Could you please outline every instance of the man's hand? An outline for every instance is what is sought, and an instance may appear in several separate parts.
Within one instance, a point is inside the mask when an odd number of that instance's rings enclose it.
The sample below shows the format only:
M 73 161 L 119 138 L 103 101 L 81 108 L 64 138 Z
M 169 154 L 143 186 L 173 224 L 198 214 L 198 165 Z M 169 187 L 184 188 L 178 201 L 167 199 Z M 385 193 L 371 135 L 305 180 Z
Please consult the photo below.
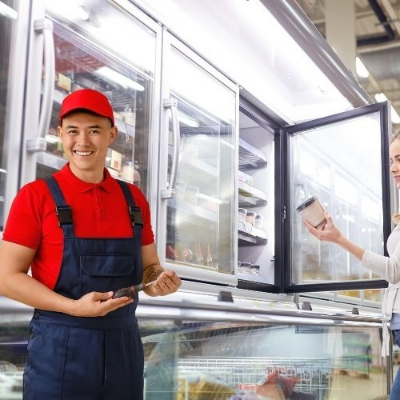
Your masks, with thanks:
M 88 293 L 77 300 L 71 300 L 72 304 L 69 314 L 74 316 L 81 317 L 93 317 L 104 316 L 110 312 L 127 305 L 133 302 L 132 298 L 127 296 L 115 299 L 112 298 L 114 292 L 110 291 L 105 293 L 95 292 Z
M 150 296 L 162 296 L 167 295 L 173 293 L 177 291 L 181 285 L 181 280 L 177 274 L 173 271 L 169 270 L 161 273 L 157 278 L 155 282 L 144 290 L 145 293 Z

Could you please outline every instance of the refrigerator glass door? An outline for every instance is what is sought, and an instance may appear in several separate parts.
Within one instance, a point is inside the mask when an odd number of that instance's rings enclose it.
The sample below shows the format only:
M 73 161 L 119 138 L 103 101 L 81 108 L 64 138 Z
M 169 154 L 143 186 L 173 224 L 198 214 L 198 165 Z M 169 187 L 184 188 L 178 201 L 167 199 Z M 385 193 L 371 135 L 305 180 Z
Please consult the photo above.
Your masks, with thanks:
M 388 115 L 386 102 L 368 106 L 346 113 L 292 128 L 289 140 L 289 175 L 291 255 L 290 283 L 294 285 L 316 285 L 329 284 L 330 291 L 337 284 L 344 283 L 355 287 L 362 281 L 367 281 L 364 287 L 371 287 L 371 281 L 380 279 L 377 275 L 365 269 L 359 261 L 335 243 L 321 242 L 311 234 L 303 223 L 302 217 L 312 221 L 318 206 L 314 201 L 306 210 L 311 213 L 302 216 L 295 210 L 312 196 L 316 196 L 324 209 L 328 211 L 335 224 L 343 234 L 353 242 L 363 248 L 379 254 L 385 254 L 385 244 L 390 228 L 390 197 L 388 157 Z M 318 225 L 317 219 L 313 225 Z
M 235 139 L 235 124 L 237 97 L 234 87 L 176 41 L 169 47 L 168 66 L 169 97 L 164 103 L 164 107 L 171 108 L 171 112 L 166 111 L 164 142 L 169 155 L 163 159 L 169 167 L 164 176 L 168 186 L 163 181 L 160 186 L 166 189 L 160 194 L 166 203 L 165 229 L 160 229 L 164 236 L 162 240 L 164 247 L 158 254 L 165 254 L 166 262 L 173 264 L 172 268 L 179 272 L 182 276 L 207 281 L 234 282 L 234 252 L 235 182 L 234 177 L 236 153 Z
M 46 2 L 46 14 L 54 23 L 55 73 L 53 108 L 49 129 L 45 137 L 47 146 L 46 151 L 38 153 L 36 175 L 40 179 L 62 168 L 66 162 L 62 146 L 57 134 L 58 116 L 61 103 L 69 93 L 82 88 L 92 88 L 100 91 L 108 97 L 114 109 L 116 125 L 119 131 L 117 139 L 110 148 L 106 165 L 112 176 L 138 185 L 145 193 L 148 189 L 148 157 L 149 135 L 151 128 L 151 110 L 153 97 L 156 54 L 156 33 L 132 14 L 136 10 L 127 3 L 127 10 L 123 10 L 112 3 L 104 0 L 94 2 L 87 0 L 76 2 Z
M 18 188 L 18 173 L 21 138 L 22 114 L 23 110 L 26 61 L 28 35 L 26 27 L 29 23 L 29 1 L 22 3 L 16 0 L 3 0 L 0 4 L 0 118 L 0 231 L 3 231 L 5 222 L 9 208 Z

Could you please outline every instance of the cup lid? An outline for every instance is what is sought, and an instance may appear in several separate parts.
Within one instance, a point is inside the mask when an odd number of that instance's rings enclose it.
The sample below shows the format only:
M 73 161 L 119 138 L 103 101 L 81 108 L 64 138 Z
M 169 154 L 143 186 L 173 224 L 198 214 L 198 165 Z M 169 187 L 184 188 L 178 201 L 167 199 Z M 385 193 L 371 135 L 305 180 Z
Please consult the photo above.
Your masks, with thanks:
M 295 209 L 297 210 L 295 211 L 300 212 L 306 208 L 314 202 L 318 200 L 318 197 L 315 195 L 312 196 L 306 200 Z

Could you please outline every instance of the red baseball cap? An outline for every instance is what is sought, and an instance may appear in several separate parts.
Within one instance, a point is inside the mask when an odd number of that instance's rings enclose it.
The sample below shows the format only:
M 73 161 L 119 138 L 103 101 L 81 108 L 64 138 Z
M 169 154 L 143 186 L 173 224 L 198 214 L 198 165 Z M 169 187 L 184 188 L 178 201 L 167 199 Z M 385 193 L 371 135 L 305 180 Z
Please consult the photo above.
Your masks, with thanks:
M 108 99 L 105 95 L 98 91 L 91 89 L 80 89 L 73 92 L 66 97 L 65 98 L 62 103 L 60 112 L 59 117 L 60 122 L 68 114 L 76 110 L 82 109 L 90 111 L 100 116 L 105 117 L 110 119 L 113 127 L 115 123 L 113 110 L 111 105 Z

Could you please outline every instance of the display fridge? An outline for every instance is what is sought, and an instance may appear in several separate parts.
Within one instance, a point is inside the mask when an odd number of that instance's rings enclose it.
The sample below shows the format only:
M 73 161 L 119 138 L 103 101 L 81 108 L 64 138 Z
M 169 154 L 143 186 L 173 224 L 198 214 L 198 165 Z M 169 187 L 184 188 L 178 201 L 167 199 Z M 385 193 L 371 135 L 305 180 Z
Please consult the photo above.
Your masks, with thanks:
M 352 291 L 380 289 L 385 283 L 362 268 L 359 263 L 333 245 L 320 244 L 305 231 L 296 209 L 308 196 L 316 195 L 349 237 L 370 250 L 384 254 L 384 242 L 390 231 L 390 211 L 393 207 L 387 168 L 387 151 L 390 126 L 387 103 L 355 107 L 368 103 L 361 90 L 347 77 L 330 77 L 332 53 L 324 70 L 311 49 L 302 48 L 290 31 L 298 28 L 288 16 L 304 17 L 299 10 L 284 4 L 256 2 L 249 4 L 236 3 L 225 10 L 223 24 L 218 23 L 220 15 L 208 0 L 201 7 L 193 0 L 160 2 L 116 0 L 56 2 L 48 0 L 32 0 L 28 11 L 15 0 L 3 27 L 9 48 L 20 48 L 21 52 L 11 52 L 5 47 L 2 67 L 11 79 L 3 96 L 7 109 L 1 174 L 4 193 L 3 220 L 18 188 L 34 179 L 46 177 L 63 167 L 66 161 L 61 143 L 57 135 L 58 114 L 62 100 L 72 91 L 89 87 L 104 92 L 113 106 L 119 134 L 108 153 L 107 167 L 112 176 L 138 185 L 149 200 L 158 251 L 162 265 L 177 272 L 184 280 L 268 292 L 341 291 L 348 294 Z M 303 34 L 311 36 L 316 28 L 304 19 Z M 254 35 L 259 31 L 279 36 L 279 44 L 270 34 L 265 41 Z M 329 50 L 314 38 L 324 55 Z
M 334 243 L 321 242 L 308 231 L 298 209 L 311 198 L 316 197 L 345 236 L 362 247 L 378 254 L 386 255 L 385 242 L 391 230 L 391 216 L 395 191 L 390 180 L 388 147 L 391 133 L 389 106 L 386 102 L 363 106 L 352 110 L 292 125 L 278 127 L 266 119 L 261 113 L 242 99 L 241 103 L 238 189 L 239 193 L 238 210 L 238 227 L 239 287 L 270 292 L 303 293 L 323 291 L 358 297 L 362 290 L 368 289 L 367 300 L 379 301 L 379 289 L 388 285 L 380 277 L 366 270 L 358 260 Z M 253 157 L 246 160 L 250 151 Z
M 202 281 L 234 285 L 236 281 L 234 260 L 236 245 L 235 221 L 236 207 L 235 181 L 236 153 L 236 139 L 237 87 L 212 67 L 170 34 L 163 35 L 164 74 L 165 78 L 162 93 L 164 112 L 162 120 L 160 150 L 159 185 L 161 204 L 158 221 L 158 245 L 164 264 L 178 272 L 182 277 Z
M 21 185 L 37 178 L 43 178 L 62 168 L 66 162 L 62 146 L 57 133 L 58 115 L 62 101 L 70 92 L 84 88 L 91 88 L 104 92 L 114 109 L 116 123 L 119 133 L 107 156 L 106 165 L 112 176 L 139 186 L 146 195 L 151 191 L 151 173 L 149 169 L 149 155 L 157 149 L 157 137 L 154 133 L 158 125 L 156 117 L 158 74 L 156 65 L 159 54 L 157 38 L 160 27 L 127 2 L 124 8 L 107 1 L 93 2 L 89 1 L 64 3 L 49 1 L 32 1 L 31 28 L 33 33 L 30 37 L 26 98 L 29 103 L 25 108 L 21 173 Z M 44 27 L 44 35 L 37 34 L 35 29 L 41 23 Z M 121 38 L 130 38 L 129 43 Z
M 381 323 L 379 315 L 373 314 L 356 315 L 336 309 L 322 309 L 314 312 L 300 311 L 287 304 L 284 311 L 272 307 L 272 303 L 259 307 L 252 301 L 244 302 L 235 298 L 236 304 L 220 302 L 216 296 L 203 296 L 201 303 L 182 295 L 165 300 L 142 298 L 137 310 L 138 325 L 143 344 L 145 361 L 144 376 L 144 400 L 188 400 L 205 399 L 228 400 L 284 399 L 323 400 L 346 400 L 387 399 L 391 367 L 380 355 L 381 342 L 380 331 Z M 0 399 L 22 399 L 22 372 L 26 359 L 26 338 L 29 334 L 30 310 L 0 300 L 2 328 L 0 332 Z
M 12 115 L 8 119 L 23 121 L 19 138 L 18 162 L 15 171 L 20 170 L 15 189 L 8 192 L 8 208 L 18 188 L 35 179 L 44 178 L 61 169 L 67 162 L 57 130 L 59 109 L 63 100 L 69 93 L 82 88 L 94 88 L 104 93 L 112 105 L 119 134 L 109 150 L 105 164 L 112 176 L 139 186 L 150 203 L 153 228 L 157 237 L 158 252 L 164 266 L 175 270 L 184 278 L 230 285 L 236 285 L 236 239 L 234 214 L 236 209 L 235 180 L 237 160 L 236 153 L 236 126 L 238 95 L 238 87 L 155 21 L 127 0 L 75 1 L 68 3 L 40 0 L 32 0 L 29 18 L 25 23 L 27 52 L 26 69 L 26 85 L 18 95 L 25 102 L 18 117 Z M 11 94 L 16 82 L 12 81 L 9 86 Z
M 216 7 L 213 0 L 78 0 L 59 2 L 48 0 L 5 0 L 0 13 L 2 40 L 1 76 L 0 107 L 0 224 L 2 230 L 12 199 L 20 187 L 36 178 L 43 178 L 61 169 L 67 161 L 57 134 L 58 114 L 62 100 L 72 91 L 89 87 L 103 91 L 113 105 L 119 136 L 110 149 L 106 165 L 112 176 L 139 186 L 149 201 L 160 264 L 179 273 L 184 283 L 178 295 L 186 292 L 187 298 L 141 299 L 137 314 L 146 354 L 146 397 L 151 398 L 190 398 L 222 391 L 222 398 L 257 395 L 257 390 L 266 391 L 268 378 L 277 372 L 292 382 L 292 390 L 306 396 L 340 398 L 354 380 L 374 377 L 372 388 L 376 397 L 387 394 L 386 369 L 378 355 L 380 319 L 347 314 L 346 303 L 359 302 L 361 296 L 369 296 L 377 313 L 380 290 L 387 283 L 362 268 L 361 264 L 334 245 L 318 242 L 306 231 L 296 210 L 309 197 L 315 195 L 350 239 L 371 250 L 385 255 L 384 243 L 391 229 L 390 218 L 395 196 L 388 174 L 388 147 L 391 130 L 388 103 L 373 104 L 329 49 L 311 34 L 316 31 L 292 2 L 220 0 L 226 7 Z M 21 367 L 26 356 L 27 323 L 32 311 L 0 297 L 1 349 L 7 394 L 20 390 Z M 293 293 L 306 295 L 317 292 L 332 292 L 359 297 L 345 300 L 332 312 L 304 312 Z M 218 298 L 232 300 L 219 303 L 211 293 L 218 293 Z

